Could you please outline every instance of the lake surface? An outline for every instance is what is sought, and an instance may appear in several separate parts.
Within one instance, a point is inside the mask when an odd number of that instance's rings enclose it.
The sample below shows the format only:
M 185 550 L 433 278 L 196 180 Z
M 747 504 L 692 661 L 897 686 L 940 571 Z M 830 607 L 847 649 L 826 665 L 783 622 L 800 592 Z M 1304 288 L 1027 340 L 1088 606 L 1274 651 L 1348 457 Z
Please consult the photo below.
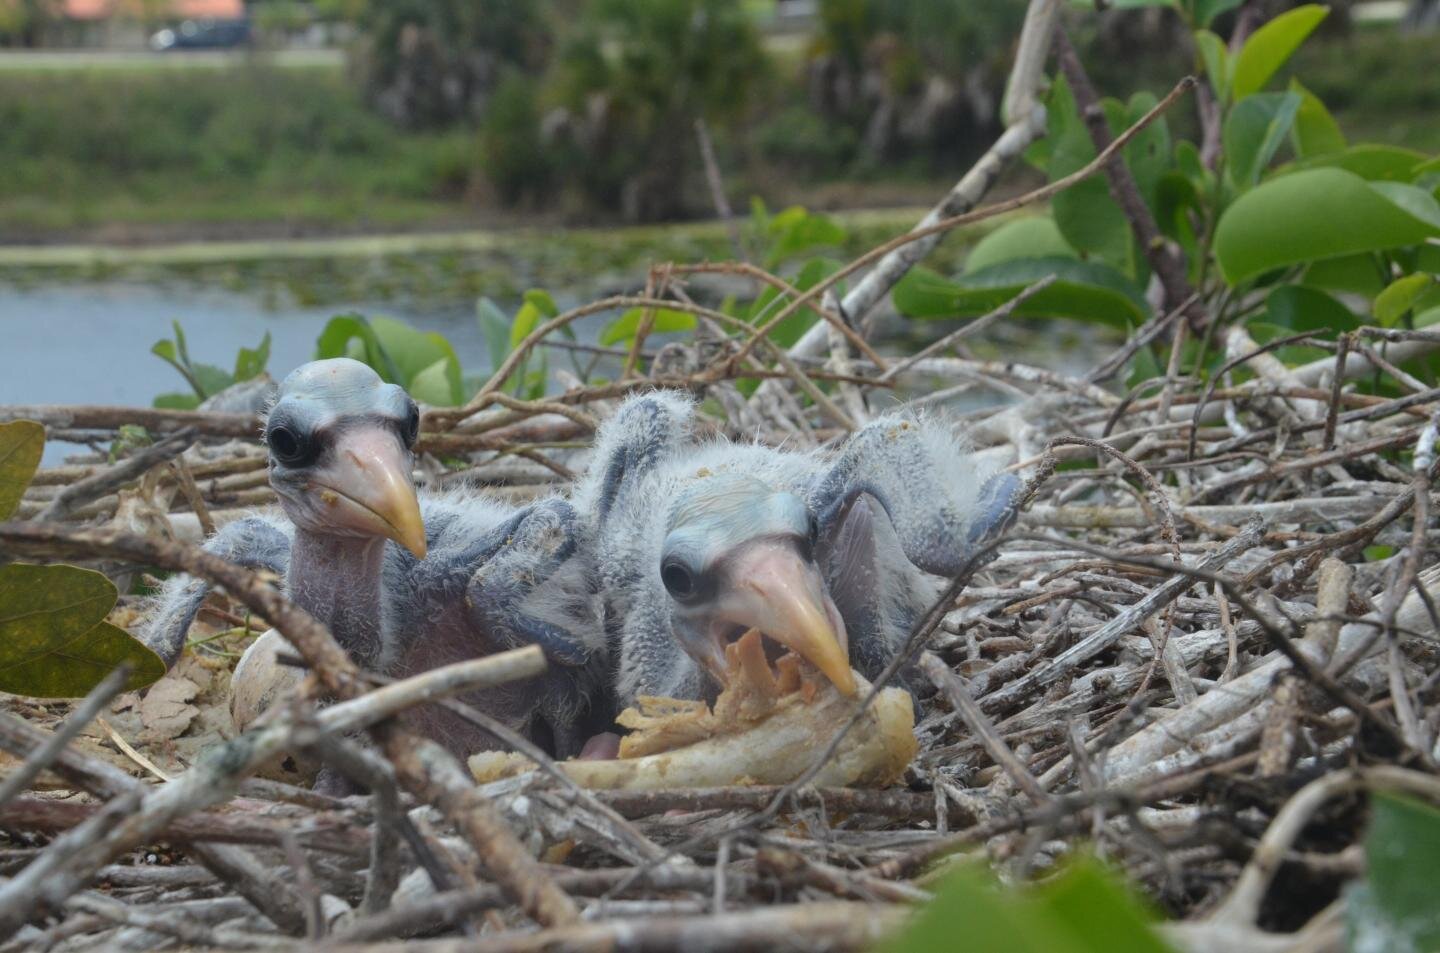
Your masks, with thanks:
M 238 348 L 256 346 L 267 332 L 271 337 L 270 373 L 277 379 L 313 356 L 316 339 L 329 318 L 342 313 L 389 316 L 447 337 L 468 374 L 483 374 L 492 366 L 476 315 L 476 299 L 488 297 L 510 315 L 528 288 L 547 288 L 562 308 L 610 294 L 641 290 L 650 262 L 721 260 L 732 257 L 724 231 L 715 223 L 660 228 L 215 244 L 142 249 L 0 247 L 0 404 L 73 403 L 149 406 L 158 394 L 188 390 L 177 371 L 149 352 L 156 341 L 173 336 L 172 321 L 183 326 L 192 360 L 231 370 Z M 1032 361 L 1054 369 L 1083 368 L 1111 345 L 1093 340 L 1093 332 L 1053 328 L 1040 335 L 1022 327 L 993 343 L 1007 359 Z M 848 224 L 852 237 L 836 256 L 848 257 L 905 228 L 910 212 Z M 580 340 L 593 340 L 613 316 L 597 315 L 575 326 Z M 927 322 L 921 333 L 927 338 L 949 329 L 944 322 Z M 942 270 L 963 254 L 963 245 L 941 254 Z M 56 464 L 67 450 L 57 446 L 47 451 L 46 464 Z

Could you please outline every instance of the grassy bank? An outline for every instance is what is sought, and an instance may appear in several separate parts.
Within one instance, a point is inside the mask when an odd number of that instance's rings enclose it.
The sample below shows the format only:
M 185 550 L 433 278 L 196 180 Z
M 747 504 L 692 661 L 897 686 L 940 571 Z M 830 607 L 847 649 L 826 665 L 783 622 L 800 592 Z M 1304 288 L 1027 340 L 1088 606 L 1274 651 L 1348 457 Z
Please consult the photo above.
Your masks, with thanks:
M 517 223 L 535 217 L 496 210 L 479 188 L 477 135 L 469 129 L 427 134 L 397 131 L 367 109 L 344 70 L 334 65 L 269 68 L 261 62 L 221 67 L 0 71 L 0 241 L 12 243 L 68 237 L 221 237 L 232 234 L 396 230 Z M 1436 41 L 1428 36 L 1397 36 L 1387 28 L 1314 41 L 1298 54 L 1291 70 L 1330 105 L 1353 141 L 1382 141 L 1440 152 L 1440 76 L 1432 67 Z M 892 205 L 928 201 L 945 183 L 901 169 L 839 173 L 825 180 L 753 182 L 742 170 L 726 168 L 736 191 L 761 190 L 776 204 L 797 201 L 818 206 Z M 1163 91 L 1188 66 L 1172 56 L 1149 56 L 1121 63 L 1094 56 L 1096 80 L 1105 91 L 1127 94 L 1141 86 Z M 805 137 L 805 124 L 760 120 L 751 135 Z
M 339 68 L 327 67 L 276 69 L 244 66 L 225 68 L 0 73 L 0 216 L 0 232 L 9 238 L 116 223 L 154 224 L 276 222 L 323 226 L 388 227 L 435 223 L 454 216 L 474 164 L 473 136 L 467 132 L 402 136 L 365 108 Z

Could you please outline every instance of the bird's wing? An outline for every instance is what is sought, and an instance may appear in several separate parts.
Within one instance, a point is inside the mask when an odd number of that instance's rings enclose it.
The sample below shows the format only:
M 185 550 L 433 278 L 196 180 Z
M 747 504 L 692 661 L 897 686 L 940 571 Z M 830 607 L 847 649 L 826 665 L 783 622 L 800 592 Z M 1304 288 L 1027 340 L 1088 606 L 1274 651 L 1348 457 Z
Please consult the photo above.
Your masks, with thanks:
M 211 553 L 250 569 L 265 570 L 283 576 L 288 569 L 293 528 L 282 520 L 260 515 L 253 515 L 227 524 L 205 544 L 204 548 Z M 168 580 L 156 600 L 157 604 L 140 633 L 140 639 L 164 660 L 168 668 L 177 661 L 184 647 L 187 633 L 201 604 L 212 588 L 207 581 L 186 575 L 179 575 Z
M 690 440 L 694 405 L 690 398 L 671 392 L 658 391 L 630 397 L 599 431 L 590 465 L 572 497 L 577 509 L 602 528 L 618 502 Z
M 824 534 L 837 532 L 862 494 L 874 498 L 883 509 L 908 560 L 923 571 L 947 577 L 958 574 L 977 550 L 1012 524 L 1019 501 L 1020 481 L 1011 474 L 997 474 L 986 479 L 977 469 L 973 456 L 944 428 L 936 423 L 896 413 L 876 420 L 848 438 L 830 469 L 813 484 L 807 498 Z

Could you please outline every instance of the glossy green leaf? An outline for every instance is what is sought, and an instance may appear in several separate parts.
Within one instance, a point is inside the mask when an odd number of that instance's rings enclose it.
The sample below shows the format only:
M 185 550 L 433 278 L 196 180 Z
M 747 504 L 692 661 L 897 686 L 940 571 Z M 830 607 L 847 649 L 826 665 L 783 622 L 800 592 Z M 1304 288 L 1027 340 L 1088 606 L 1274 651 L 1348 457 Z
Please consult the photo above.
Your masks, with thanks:
M 1233 184 L 1239 189 L 1246 189 L 1256 184 L 1289 133 L 1301 103 L 1301 96 L 1295 92 L 1255 94 L 1237 103 L 1229 112 L 1223 128 L 1223 143 L 1226 159 L 1226 169 Z
M 394 363 L 399 375 L 398 382 L 409 388 L 416 377 L 437 363 L 448 359 L 458 364 L 458 360 L 452 347 L 444 337 L 432 332 L 423 332 L 401 321 L 386 317 L 372 317 L 369 322 L 380 345 Z M 458 394 L 451 394 L 449 399 L 452 403 L 458 399 Z
M 189 365 L 195 378 L 199 383 L 203 396 L 207 398 L 216 394 L 234 384 L 235 380 L 232 375 L 221 368 L 209 364 L 200 363 Z
M 1105 176 L 1095 175 L 1073 185 L 1054 197 L 1051 204 L 1054 221 L 1065 240 L 1076 251 L 1098 258 L 1128 274 L 1135 275 L 1139 257 L 1128 221 L 1123 212 L 1111 197 Z M 1088 164 L 1095 156 L 1095 149 L 1067 85 L 1057 80 L 1050 99 L 1051 135 L 1054 141 L 1049 170 L 1050 181 L 1058 180 Z
M 411 397 L 421 403 L 437 407 L 455 406 L 463 402 L 460 365 L 453 357 L 442 357 L 412 377 L 406 388 Z
M 1399 323 L 1400 319 L 1414 306 L 1419 298 L 1433 286 L 1434 280 L 1429 274 L 1419 273 L 1402 277 L 1389 284 L 1374 300 L 1372 308 L 1376 320 L 1384 327 L 1392 327 Z
M 1373 254 L 1362 253 L 1320 260 L 1307 267 L 1301 279 L 1304 284 L 1329 291 L 1350 293 L 1373 299 L 1385 286 L 1384 276 Z
M 636 308 L 625 311 L 620 317 L 605 328 L 600 337 L 599 342 L 602 346 L 609 346 L 633 340 L 640 326 L 643 316 L 643 309 Z M 657 309 L 653 314 L 652 333 L 673 333 L 693 330 L 696 325 L 695 317 L 689 313 L 667 309 Z
M 1002 305 L 1035 281 L 1052 274 L 1057 276 L 1055 283 L 1030 297 L 1015 310 L 1018 317 L 1057 317 L 1126 328 L 1144 321 L 1149 314 L 1142 293 L 1125 276 L 1103 264 L 1063 258 L 1013 260 L 966 275 L 956 283 L 925 268 L 915 268 L 897 284 L 892 297 L 898 312 L 914 319 L 938 318 L 949 319 L 982 315 Z
M 950 953 L 959 949 L 971 953 L 1167 953 L 1171 949 L 1151 930 L 1152 917 L 1131 897 L 1115 874 L 1089 859 L 1074 863 L 1050 883 L 1039 889 L 998 888 L 975 866 L 960 868 L 943 879 L 934 896 L 905 929 L 878 948 L 883 953 Z
M 1378 793 L 1372 798 L 1372 818 L 1366 843 L 1367 873 L 1365 881 L 1346 891 L 1346 914 L 1350 950 L 1385 950 L 1389 953 L 1426 953 L 1440 949 L 1440 904 L 1436 903 L 1435 871 L 1440 870 L 1440 810 L 1405 796 Z
M 271 351 L 271 334 L 267 331 L 264 335 L 261 342 L 255 349 L 241 348 L 237 355 L 233 377 L 233 381 L 243 381 L 255 378 L 264 373 L 267 367 Z
M 1301 96 L 1301 101 L 1292 131 L 1292 136 L 1296 154 L 1303 158 L 1318 156 L 1341 151 L 1346 148 L 1347 142 L 1338 124 L 1322 101 L 1301 84 L 1297 79 L 1291 78 L 1289 90 Z
M 1369 183 L 1354 174 L 1337 169 L 1313 169 L 1273 178 L 1242 195 L 1223 214 L 1215 233 L 1215 250 L 1224 276 L 1232 285 L 1275 268 L 1348 254 L 1413 245 L 1440 234 L 1440 206 L 1433 197 L 1413 187 L 1396 183 Z
M 1328 6 L 1309 4 L 1288 11 L 1276 17 L 1259 28 L 1248 38 L 1232 64 L 1230 88 L 1236 103 L 1262 89 L 1300 45 L 1328 14 Z
M 39 697 L 82 697 L 124 660 L 134 667 L 126 688 L 132 691 L 164 676 L 165 664 L 156 654 L 122 629 L 103 621 L 117 599 L 116 587 L 101 573 L 66 565 L 44 566 L 13 564 L 0 567 L 0 691 Z
M 843 244 L 848 234 L 845 229 L 826 216 L 811 212 L 797 204 L 771 216 L 765 224 L 765 234 L 769 247 L 766 256 L 767 266 L 773 268 L 799 254 L 825 248 L 837 247 Z
M 515 350 L 539 325 L 544 317 L 542 310 L 535 304 L 530 301 L 526 300 L 517 311 L 511 323 L 508 345 L 510 351 Z
M 1208 30 L 1201 29 L 1194 34 L 1194 39 L 1204 65 L 1206 76 L 1217 99 L 1222 104 L 1228 102 L 1230 67 L 1228 48 L 1224 40 Z
M 1284 168 L 1285 172 L 1319 168 L 1337 168 L 1348 171 L 1369 181 L 1413 182 L 1426 157 L 1424 153 L 1399 147 L 1370 144 L 1361 144 L 1325 154 L 1304 158 Z
M 320 359 L 350 357 L 368 364 L 387 382 L 404 384 L 404 376 L 384 348 L 369 321 L 360 315 L 350 314 L 333 317 L 326 325 L 317 340 L 315 358 Z
M 18 420 L 0 424 L 0 521 L 9 519 L 17 508 L 38 467 L 42 457 L 45 439 L 45 427 L 38 422 L 27 420 Z
M 1333 296 L 1318 288 L 1297 284 L 1284 284 L 1273 289 L 1267 297 L 1263 320 L 1285 329 L 1289 332 L 1311 331 L 1336 333 L 1353 330 L 1360 326 L 1360 322 L 1351 310 Z
M 1162 115 L 1139 132 L 1123 150 L 1124 159 L 1131 172 L 1141 196 L 1153 211 L 1159 182 L 1172 167 L 1172 143 L 1167 119 Z M 1147 91 L 1132 95 L 1122 112 L 1111 121 L 1112 131 L 1133 126 L 1158 103 L 1157 97 Z
M 1053 219 L 1048 216 L 1029 216 L 1008 222 L 987 235 L 974 246 L 964 263 L 964 271 L 968 273 L 1016 259 L 1042 257 L 1078 257 L 1074 249 L 1067 243 Z

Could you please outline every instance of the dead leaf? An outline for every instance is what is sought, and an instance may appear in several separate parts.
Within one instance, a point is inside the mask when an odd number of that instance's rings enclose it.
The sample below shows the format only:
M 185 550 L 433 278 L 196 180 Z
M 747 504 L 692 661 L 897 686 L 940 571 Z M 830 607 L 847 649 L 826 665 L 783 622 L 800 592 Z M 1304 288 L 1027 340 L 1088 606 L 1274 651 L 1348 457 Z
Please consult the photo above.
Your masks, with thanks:
M 148 743 L 173 739 L 184 733 L 199 713 L 199 709 L 188 702 L 196 697 L 200 689 L 192 680 L 172 673 L 151 686 L 140 705 L 140 716 L 144 729 L 141 735 L 141 742 Z

